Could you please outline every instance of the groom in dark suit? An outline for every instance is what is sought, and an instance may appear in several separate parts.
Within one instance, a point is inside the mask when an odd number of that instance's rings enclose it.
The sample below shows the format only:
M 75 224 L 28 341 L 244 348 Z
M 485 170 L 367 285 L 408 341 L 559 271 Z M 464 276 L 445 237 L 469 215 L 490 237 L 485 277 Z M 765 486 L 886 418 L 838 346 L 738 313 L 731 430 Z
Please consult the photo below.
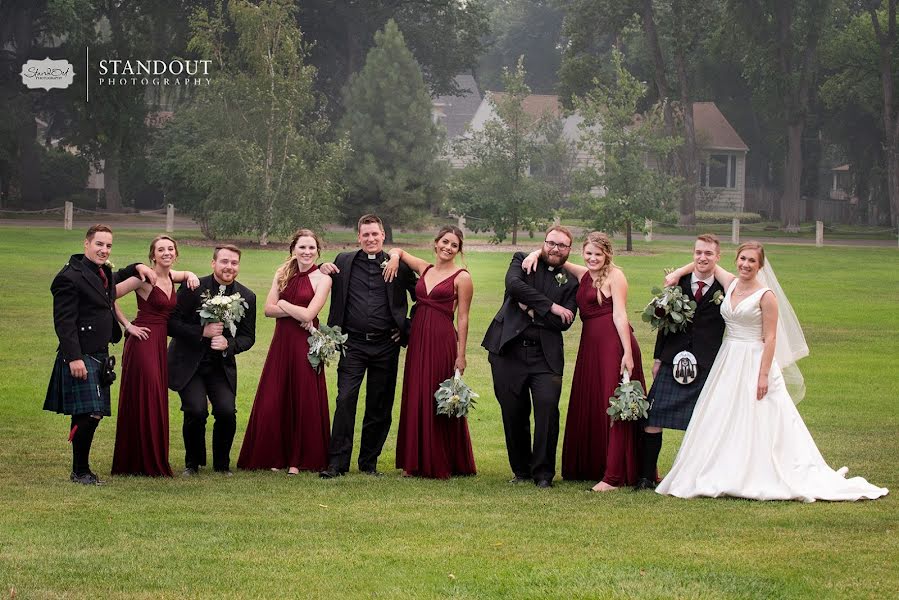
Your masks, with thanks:
M 235 355 L 250 349 L 255 341 L 256 298 L 254 293 L 236 280 L 239 271 L 241 251 L 232 244 L 215 247 L 212 263 L 213 273 L 200 279 L 200 285 L 193 291 L 183 284 L 178 290 L 176 307 L 171 314 L 168 324 L 168 332 L 172 339 L 168 352 L 169 388 L 180 394 L 184 416 L 183 432 L 185 448 L 185 463 L 184 476 L 196 475 L 200 467 L 206 464 L 205 426 L 208 417 L 207 402 L 211 403 L 215 420 L 212 439 L 213 467 L 216 472 L 230 475 L 230 453 L 236 429 L 236 405 L 237 373 Z M 236 335 L 232 336 L 230 330 L 221 323 L 202 324 L 198 311 L 202 304 L 202 294 L 208 291 L 212 297 L 221 293 L 227 296 L 239 293 L 248 305 L 244 317 L 238 322 Z
M 496 397 L 501 407 L 509 460 L 515 483 L 531 480 L 540 488 L 551 488 L 555 470 L 555 460 L 559 431 L 559 409 L 564 361 L 562 333 L 570 327 L 577 309 L 576 299 L 577 281 L 562 268 L 568 257 L 573 238 L 567 228 L 555 225 L 547 233 L 535 272 L 528 275 L 522 270 L 523 252 L 515 253 L 506 275 L 504 302 L 488 328 L 481 346 L 488 349 Z M 535 431 L 532 446 L 530 431 L 530 414 L 533 401 Z
M 381 219 L 371 214 L 360 217 L 357 227 L 360 250 L 338 254 L 333 264 L 322 265 L 321 271 L 332 276 L 333 283 L 328 321 L 329 326 L 339 326 L 349 336 L 345 346 L 346 354 L 340 358 L 337 373 L 338 390 L 329 449 L 329 466 L 319 476 L 328 479 L 343 475 L 349 470 L 359 390 L 367 372 L 365 415 L 363 419 L 358 465 L 360 472 L 379 476 L 377 462 L 391 425 L 400 347 L 406 345 L 410 326 L 408 314 L 407 293 L 414 302 L 415 274 L 401 261 L 395 279 L 385 283 L 382 264 L 389 258 L 383 250 L 385 235 Z
M 651 406 L 645 426 L 639 440 L 639 477 L 636 489 L 654 489 L 656 484 L 657 462 L 662 444 L 662 428 L 686 430 L 697 400 L 721 345 L 725 326 L 720 313 L 720 305 L 725 291 L 713 276 L 720 257 L 720 242 L 715 234 L 704 234 L 697 237 L 694 247 L 693 259 L 694 271 L 682 277 L 678 283 L 684 293 L 698 302 L 692 322 L 681 331 L 670 333 L 658 332 L 654 351 L 653 384 L 648 395 Z M 674 359 L 684 350 L 695 356 L 695 379 L 689 383 L 679 383 L 675 377 Z M 684 372 L 684 360 L 679 371 Z

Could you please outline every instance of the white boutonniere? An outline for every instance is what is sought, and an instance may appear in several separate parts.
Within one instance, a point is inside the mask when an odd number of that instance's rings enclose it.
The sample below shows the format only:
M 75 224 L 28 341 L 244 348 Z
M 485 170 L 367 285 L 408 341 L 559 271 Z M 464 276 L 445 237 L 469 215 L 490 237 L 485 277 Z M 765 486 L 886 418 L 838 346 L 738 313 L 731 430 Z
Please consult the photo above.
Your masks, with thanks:
M 382 262 L 380 264 L 380 268 L 383 270 L 387 268 L 389 261 L 389 257 Z
M 116 270 L 114 263 L 108 260 L 103 265 L 109 267 L 112 271 Z
M 712 302 L 717 305 L 720 305 L 724 298 L 724 294 L 721 290 L 717 290 L 719 291 L 716 291 L 712 298 Z
M 568 283 L 568 279 L 566 271 L 561 271 L 555 275 L 555 280 L 558 286 L 560 287 Z

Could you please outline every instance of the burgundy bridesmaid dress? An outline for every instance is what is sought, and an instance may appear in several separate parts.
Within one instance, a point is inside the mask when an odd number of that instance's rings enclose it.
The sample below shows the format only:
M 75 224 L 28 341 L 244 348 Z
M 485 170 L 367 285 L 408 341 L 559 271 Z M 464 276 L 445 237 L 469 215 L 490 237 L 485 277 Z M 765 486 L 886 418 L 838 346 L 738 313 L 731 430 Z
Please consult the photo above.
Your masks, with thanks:
M 169 427 L 167 353 L 167 324 L 169 315 L 176 306 L 177 299 L 173 283 L 172 293 L 169 297 L 158 287 L 154 286 L 146 300 L 137 294 L 138 314 L 133 321 L 134 325 L 150 329 L 149 339 L 142 340 L 134 336 L 128 336 L 124 346 L 114 453 L 111 474 L 119 475 L 173 476 L 168 457 L 169 443 Z
M 276 318 L 275 330 L 262 372 L 237 465 L 240 469 L 282 469 L 296 466 L 299 470 L 316 471 L 326 469 L 328 460 L 327 453 L 330 436 L 330 425 L 325 374 L 314 370 L 308 360 L 309 334 L 298 321 L 290 317 Z M 281 293 L 280 298 L 298 306 L 306 307 L 315 295 L 308 276 L 319 267 L 315 266 L 293 277 Z
M 396 467 L 411 475 L 434 478 L 447 478 L 453 475 L 469 475 L 477 473 L 466 419 L 435 414 L 436 402 L 434 394 L 441 382 L 453 376 L 457 350 L 457 335 L 453 324 L 455 302 L 454 279 L 464 268 L 435 285 L 429 293 L 426 288 L 424 272 L 416 285 L 417 302 L 412 323 L 405 363 L 400 419 L 398 431 Z M 434 266 L 430 264 L 425 273 Z
M 568 407 L 562 455 L 562 477 L 567 480 L 603 481 L 613 486 L 634 485 L 638 477 L 637 450 L 638 424 L 632 421 L 617 421 L 613 424 L 607 412 L 609 400 L 620 381 L 620 365 L 623 354 L 623 348 L 613 321 L 613 300 L 604 296 L 600 303 L 589 271 L 580 282 L 576 298 L 583 325 Z M 631 331 L 631 345 L 635 371 L 630 374 L 631 380 L 639 380 L 646 390 L 639 346 Z

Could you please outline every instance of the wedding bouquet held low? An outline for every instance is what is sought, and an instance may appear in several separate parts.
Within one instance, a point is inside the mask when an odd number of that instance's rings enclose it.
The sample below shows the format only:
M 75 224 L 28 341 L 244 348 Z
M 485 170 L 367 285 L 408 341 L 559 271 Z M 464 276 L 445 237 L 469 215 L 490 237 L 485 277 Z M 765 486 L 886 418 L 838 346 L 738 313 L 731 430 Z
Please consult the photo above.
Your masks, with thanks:
M 647 418 L 650 406 L 643 389 L 642 385 L 639 380 L 631 380 L 626 370 L 619 385 L 614 391 L 614 395 L 609 398 L 609 407 L 606 412 L 611 416 L 612 425 L 616 421 L 634 421 Z
M 319 328 L 311 327 L 308 341 L 309 347 L 308 358 L 310 363 L 314 370 L 320 372 L 322 366 L 326 366 L 330 365 L 333 358 L 339 354 L 345 355 L 345 350 L 344 345 L 348 338 L 347 334 L 342 333 L 340 326 L 330 327 L 326 325 L 320 325 Z
M 454 417 L 465 417 L 476 403 L 474 399 L 480 397 L 462 379 L 460 372 L 456 370 L 454 376 L 440 383 L 434 395 L 436 402 L 436 414 Z
M 211 323 L 222 323 L 230 332 L 232 336 L 236 336 L 238 323 L 242 320 L 249 305 L 243 297 L 238 293 L 226 296 L 221 289 L 218 294 L 214 295 L 207 289 L 201 296 L 201 305 L 198 311 L 203 325 Z M 223 350 L 222 355 L 227 354 Z

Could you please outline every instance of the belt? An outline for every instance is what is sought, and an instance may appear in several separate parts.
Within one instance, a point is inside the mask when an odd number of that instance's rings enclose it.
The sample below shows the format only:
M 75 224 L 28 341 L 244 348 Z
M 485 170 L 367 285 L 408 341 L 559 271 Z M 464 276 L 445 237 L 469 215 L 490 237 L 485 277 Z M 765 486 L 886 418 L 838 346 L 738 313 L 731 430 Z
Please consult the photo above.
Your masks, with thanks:
M 539 340 L 535 340 L 521 339 L 520 341 L 520 345 L 524 347 L 533 347 L 540 346 L 540 342 Z
M 348 332 L 349 339 L 354 339 L 363 340 L 368 342 L 373 341 L 377 341 L 385 339 L 391 336 L 391 332 L 374 332 L 364 333 L 352 332 Z

